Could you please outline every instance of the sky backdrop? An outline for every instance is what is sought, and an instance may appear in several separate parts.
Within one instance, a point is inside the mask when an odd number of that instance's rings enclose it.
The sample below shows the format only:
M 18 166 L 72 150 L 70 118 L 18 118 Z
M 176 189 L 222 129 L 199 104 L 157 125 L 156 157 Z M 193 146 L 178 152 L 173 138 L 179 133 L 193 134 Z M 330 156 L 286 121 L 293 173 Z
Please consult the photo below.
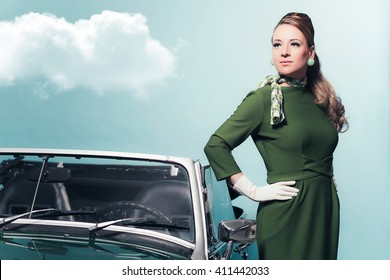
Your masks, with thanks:
M 331 81 L 344 104 L 351 127 L 349 131 L 341 135 L 334 162 L 335 176 L 338 184 L 341 207 L 340 259 L 390 259 L 389 108 L 390 65 L 389 48 L 390 5 L 387 0 L 354 1 L 326 0 L 279 0 L 271 1 L 249 0 L 167 0 L 163 1 L 145 0 L 86 1 L 80 0 L 0 0 L 0 147 L 11 147 L 91 149 L 161 154 L 190 157 L 205 162 L 203 148 L 209 137 L 234 110 L 249 91 L 253 90 L 264 77 L 275 72 L 270 62 L 272 30 L 281 17 L 291 11 L 305 12 L 311 17 L 316 31 L 316 50 L 321 60 L 323 73 Z M 252 142 L 248 140 L 233 152 L 243 171 L 259 185 L 265 184 L 265 168 Z M 245 198 L 240 202 L 252 216 L 256 205 Z

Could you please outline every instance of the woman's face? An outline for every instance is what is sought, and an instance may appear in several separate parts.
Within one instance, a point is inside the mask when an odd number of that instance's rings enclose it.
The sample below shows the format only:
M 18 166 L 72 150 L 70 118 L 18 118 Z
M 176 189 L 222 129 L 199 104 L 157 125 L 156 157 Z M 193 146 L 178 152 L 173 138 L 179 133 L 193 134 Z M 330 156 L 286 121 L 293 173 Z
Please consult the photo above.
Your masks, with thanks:
M 282 24 L 275 29 L 272 40 L 272 51 L 274 64 L 277 71 L 282 75 L 297 79 L 301 79 L 306 76 L 307 66 L 307 60 L 310 58 L 314 58 L 314 46 L 309 48 L 302 32 L 297 28 L 288 24 Z

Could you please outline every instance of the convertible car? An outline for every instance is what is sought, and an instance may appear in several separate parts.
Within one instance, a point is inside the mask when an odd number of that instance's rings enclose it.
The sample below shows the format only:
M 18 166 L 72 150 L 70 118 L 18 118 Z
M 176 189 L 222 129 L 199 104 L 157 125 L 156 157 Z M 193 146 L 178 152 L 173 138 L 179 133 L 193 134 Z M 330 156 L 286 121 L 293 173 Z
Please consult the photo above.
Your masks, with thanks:
M 188 158 L 116 152 L 42 149 L 0 149 L 0 259 L 5 260 L 58 259 L 62 260 L 73 259 L 99 259 L 156 260 L 249 259 L 248 248 L 254 240 L 255 232 L 255 220 L 245 219 L 243 209 L 233 206 L 226 182 L 216 180 L 210 167 Z

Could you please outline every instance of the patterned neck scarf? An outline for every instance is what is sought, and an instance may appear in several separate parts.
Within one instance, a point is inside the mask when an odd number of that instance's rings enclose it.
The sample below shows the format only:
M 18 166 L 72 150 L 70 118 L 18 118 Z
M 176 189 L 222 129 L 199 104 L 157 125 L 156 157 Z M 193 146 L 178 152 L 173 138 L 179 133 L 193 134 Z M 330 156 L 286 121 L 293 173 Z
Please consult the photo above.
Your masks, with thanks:
M 281 88 L 280 84 L 286 83 L 292 87 L 302 87 L 306 86 L 307 82 L 307 78 L 301 79 L 294 79 L 279 75 L 280 74 L 271 75 L 266 77 L 264 81 L 260 83 L 258 88 L 264 87 L 268 85 L 271 85 L 271 125 L 276 125 L 281 123 L 285 118 L 285 116 L 282 108 L 283 106 L 283 97 Z

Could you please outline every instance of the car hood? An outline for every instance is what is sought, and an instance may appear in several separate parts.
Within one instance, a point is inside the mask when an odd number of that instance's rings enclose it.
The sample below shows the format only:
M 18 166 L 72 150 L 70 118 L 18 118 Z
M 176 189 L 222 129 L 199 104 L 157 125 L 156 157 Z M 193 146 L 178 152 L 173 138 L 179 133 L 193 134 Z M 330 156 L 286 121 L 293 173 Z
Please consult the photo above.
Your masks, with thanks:
M 156 249 L 153 242 L 148 246 L 144 244 L 133 244 L 126 242 L 120 242 L 112 240 L 101 240 L 97 239 L 92 242 L 85 240 L 68 240 L 65 238 L 58 238 L 39 236 L 15 235 L 13 236 L 0 236 L 0 259 L 3 260 L 85 260 L 112 260 L 116 259 L 139 260 L 155 260 L 178 259 L 189 259 L 190 255 L 186 252 L 180 252 L 180 250 L 175 252 L 162 249 Z

